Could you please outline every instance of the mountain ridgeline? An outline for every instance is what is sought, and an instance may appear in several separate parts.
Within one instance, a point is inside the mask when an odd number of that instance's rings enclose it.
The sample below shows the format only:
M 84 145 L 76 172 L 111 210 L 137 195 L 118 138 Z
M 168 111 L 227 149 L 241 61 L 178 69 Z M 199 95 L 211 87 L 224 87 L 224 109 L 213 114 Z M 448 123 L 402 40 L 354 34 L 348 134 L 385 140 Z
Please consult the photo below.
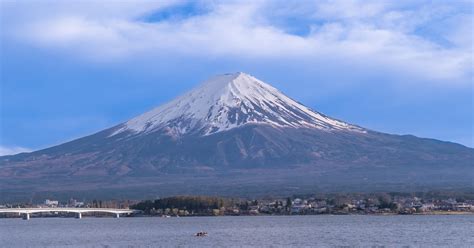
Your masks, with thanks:
M 88 136 L 50 148 L 29 153 L 0 157 L 0 194 L 2 199 L 33 199 L 48 196 L 62 197 L 141 198 L 182 194 L 198 194 L 234 196 L 280 195 L 321 191 L 408 191 L 439 190 L 474 190 L 474 149 L 454 143 L 416 137 L 411 135 L 396 135 L 381 133 L 334 119 L 311 109 L 290 98 L 271 86 L 245 73 L 234 73 L 214 77 L 187 93 L 170 102 L 116 126 Z

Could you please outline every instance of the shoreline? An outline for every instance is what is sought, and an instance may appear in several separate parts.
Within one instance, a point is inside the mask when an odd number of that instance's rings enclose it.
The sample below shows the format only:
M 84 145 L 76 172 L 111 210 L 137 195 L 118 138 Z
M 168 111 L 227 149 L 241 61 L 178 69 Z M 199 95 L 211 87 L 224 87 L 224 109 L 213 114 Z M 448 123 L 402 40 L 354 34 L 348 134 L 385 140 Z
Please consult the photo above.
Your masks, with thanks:
M 145 215 L 122 216 L 121 218 L 160 218 L 166 219 L 198 217 L 217 217 L 215 218 L 224 217 L 297 217 L 320 216 L 383 216 L 444 216 L 450 216 L 474 215 L 474 212 L 458 211 L 452 211 L 448 212 L 440 211 L 435 211 L 437 212 L 423 213 L 404 214 L 394 213 L 385 213 L 363 214 L 352 213 L 344 214 L 339 214 L 335 213 L 327 214 L 321 214 L 291 215 L 272 215 L 268 214 L 246 215 L 199 215 L 177 216 L 171 216 Z M 64 218 L 68 219 L 72 217 L 56 215 L 58 216 L 36 216 L 31 218 L 37 219 L 42 218 Z M 112 218 L 109 216 L 84 216 L 84 218 Z M 22 219 L 19 217 L 8 217 L 0 217 L 0 219 Z
M 417 216 L 440 215 L 474 215 L 474 212 L 462 211 L 435 211 L 437 212 L 415 213 L 410 214 L 392 213 L 382 213 L 362 214 L 354 213 L 340 214 L 336 213 L 324 214 L 273 214 L 275 215 L 270 214 L 266 214 L 244 215 L 201 215 L 175 216 L 170 216 L 168 217 L 156 215 L 150 215 L 132 216 L 135 217 L 141 217 L 164 218 L 171 218 L 194 217 L 244 217 L 242 216 L 248 217 L 275 216 L 412 216 Z

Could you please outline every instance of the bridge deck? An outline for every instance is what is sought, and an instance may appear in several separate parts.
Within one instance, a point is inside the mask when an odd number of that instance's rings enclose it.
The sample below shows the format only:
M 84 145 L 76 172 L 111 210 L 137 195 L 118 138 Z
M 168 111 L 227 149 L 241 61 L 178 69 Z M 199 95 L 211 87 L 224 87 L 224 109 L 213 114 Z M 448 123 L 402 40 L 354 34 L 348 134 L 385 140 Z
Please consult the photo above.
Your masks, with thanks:
M 135 210 L 131 209 L 122 209 L 102 208 L 0 208 L 0 213 L 21 213 L 26 214 L 46 212 L 60 212 L 77 213 L 100 212 L 118 214 L 128 214 L 136 212 Z

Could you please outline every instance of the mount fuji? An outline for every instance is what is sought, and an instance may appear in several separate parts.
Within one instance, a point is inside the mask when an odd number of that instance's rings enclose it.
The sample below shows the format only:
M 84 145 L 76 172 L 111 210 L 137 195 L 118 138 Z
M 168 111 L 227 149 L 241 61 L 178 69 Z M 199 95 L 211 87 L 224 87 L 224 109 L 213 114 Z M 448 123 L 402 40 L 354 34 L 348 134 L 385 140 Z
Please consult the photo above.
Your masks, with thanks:
M 21 200 L 53 196 L 58 197 L 139 198 L 181 194 L 214 194 L 234 196 L 253 195 L 280 195 L 321 191 L 407 191 L 467 189 L 472 191 L 474 184 L 474 149 L 454 143 L 416 137 L 411 135 L 396 135 L 381 133 L 335 119 L 311 109 L 292 99 L 270 85 L 244 73 L 233 73 L 213 77 L 196 88 L 170 102 L 116 126 L 82 138 L 53 147 L 29 153 L 0 157 L 0 195 L 3 200 Z

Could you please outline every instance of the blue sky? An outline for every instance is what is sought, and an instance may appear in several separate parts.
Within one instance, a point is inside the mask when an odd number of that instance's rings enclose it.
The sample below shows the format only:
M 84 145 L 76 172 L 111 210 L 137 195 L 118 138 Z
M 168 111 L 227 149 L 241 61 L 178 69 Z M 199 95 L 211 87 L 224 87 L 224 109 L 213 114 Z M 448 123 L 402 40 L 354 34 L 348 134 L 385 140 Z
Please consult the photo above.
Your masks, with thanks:
M 0 155 L 43 148 L 77 138 L 117 124 L 146 111 L 173 98 L 213 75 L 229 72 L 244 71 L 275 86 L 291 97 L 327 115 L 372 129 L 395 134 L 409 134 L 455 142 L 473 147 L 473 27 L 472 1 L 292 1 L 155 1 L 100 1 L 26 1 L 18 2 L 1 0 L 1 50 Z

